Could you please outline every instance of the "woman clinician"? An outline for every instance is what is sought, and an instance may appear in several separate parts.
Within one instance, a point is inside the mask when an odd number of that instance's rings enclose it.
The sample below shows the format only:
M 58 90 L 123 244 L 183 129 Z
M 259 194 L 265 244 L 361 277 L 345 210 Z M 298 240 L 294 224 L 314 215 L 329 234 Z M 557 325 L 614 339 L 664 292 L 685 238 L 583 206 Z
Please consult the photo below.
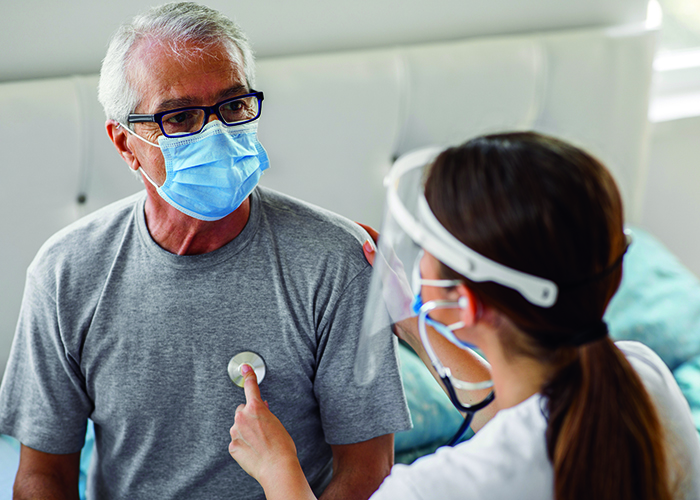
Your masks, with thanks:
M 447 385 L 478 389 L 493 385 L 499 412 L 469 440 L 406 465 L 396 465 L 372 499 L 536 499 L 663 500 L 700 498 L 700 446 L 687 404 L 667 367 L 650 349 L 636 342 L 612 342 L 602 317 L 621 280 L 623 256 L 627 248 L 621 199 L 611 175 L 595 158 L 564 142 L 534 133 L 514 133 L 481 137 L 440 153 L 429 165 L 426 178 L 420 165 L 395 165 L 388 183 L 389 208 L 398 226 L 421 252 L 417 253 L 414 307 L 417 317 L 395 320 L 397 334 L 404 337 Z M 294 443 L 260 397 L 254 374 L 245 366 L 247 404 L 237 408 L 229 450 L 233 458 L 263 486 L 268 500 L 314 498 L 296 458 Z M 489 362 L 491 383 L 461 383 L 459 379 L 483 373 L 469 347 L 476 346 Z M 426 182 L 409 204 L 401 181 L 415 174 Z M 405 308 L 405 298 L 392 299 L 385 272 L 383 297 L 390 311 Z M 449 339 L 450 348 L 435 343 L 436 336 Z M 382 240 L 401 241 L 382 229 Z

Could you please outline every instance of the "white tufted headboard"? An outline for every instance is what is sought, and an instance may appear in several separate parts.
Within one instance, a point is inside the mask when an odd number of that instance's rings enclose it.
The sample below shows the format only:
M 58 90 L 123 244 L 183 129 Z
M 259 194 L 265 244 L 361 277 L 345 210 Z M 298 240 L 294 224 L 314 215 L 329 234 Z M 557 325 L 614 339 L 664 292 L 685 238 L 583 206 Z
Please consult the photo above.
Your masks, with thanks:
M 384 194 L 382 180 L 395 156 L 428 144 L 451 145 L 478 134 L 509 129 L 536 129 L 571 140 L 600 157 L 613 171 L 622 189 L 630 222 L 638 219 L 645 178 L 647 106 L 655 33 L 639 24 L 622 28 L 581 30 L 465 40 L 456 42 L 259 60 L 257 89 L 266 92 L 259 134 L 272 162 L 262 183 L 377 227 L 380 221 Z M 104 117 L 96 99 L 96 75 L 0 84 L 0 155 L 3 175 L 0 202 L 0 262 L 0 372 L 4 370 L 18 314 L 26 268 L 43 241 L 54 232 L 88 212 L 142 188 L 115 151 L 104 131 Z

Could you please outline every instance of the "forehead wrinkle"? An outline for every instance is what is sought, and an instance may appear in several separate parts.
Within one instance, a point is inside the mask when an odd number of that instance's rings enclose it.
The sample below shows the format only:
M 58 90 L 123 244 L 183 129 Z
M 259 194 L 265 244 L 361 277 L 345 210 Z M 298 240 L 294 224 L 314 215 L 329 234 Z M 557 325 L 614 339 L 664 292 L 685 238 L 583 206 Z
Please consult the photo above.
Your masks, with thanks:
M 177 98 L 167 99 L 159 103 L 155 108 L 154 113 L 156 113 L 176 109 L 186 107 L 196 106 L 194 99 L 188 96 Z
M 196 107 L 200 105 L 195 99 L 189 96 L 184 96 L 180 98 L 167 99 L 159 103 L 153 113 L 155 113 L 189 107 Z M 219 102 L 228 98 L 249 92 L 246 85 L 235 85 L 218 93 L 218 96 L 215 103 L 211 103 L 212 106 Z
M 246 84 L 237 84 L 219 93 L 219 100 L 231 97 L 236 97 L 234 96 L 245 94 L 250 92 L 250 90 Z

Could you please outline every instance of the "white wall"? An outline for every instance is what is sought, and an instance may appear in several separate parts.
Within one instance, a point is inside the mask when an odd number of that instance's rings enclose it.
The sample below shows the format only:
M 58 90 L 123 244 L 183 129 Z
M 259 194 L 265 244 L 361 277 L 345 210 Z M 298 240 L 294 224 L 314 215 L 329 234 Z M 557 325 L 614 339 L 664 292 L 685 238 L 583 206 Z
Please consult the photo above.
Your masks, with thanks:
M 641 219 L 641 226 L 651 231 L 692 271 L 700 278 L 700 53 L 700 49 L 658 54 L 655 61 L 649 117 L 651 122 L 649 150 L 648 172 Z
M 641 226 L 649 230 L 655 235 L 692 271 L 700 278 L 700 116 L 694 116 L 652 123 L 647 187 L 643 203 Z
M 248 34 L 259 57 L 264 57 L 380 47 L 389 45 L 454 40 L 484 35 L 623 24 L 641 22 L 645 19 L 647 0 L 403 0 L 263 0 L 252 1 L 202 0 L 208 5 L 235 19 Z M 143 10 L 168 0 L 130 0 L 108 1 L 86 0 L 6 0 L 0 4 L 0 81 L 97 73 L 111 34 L 118 26 Z

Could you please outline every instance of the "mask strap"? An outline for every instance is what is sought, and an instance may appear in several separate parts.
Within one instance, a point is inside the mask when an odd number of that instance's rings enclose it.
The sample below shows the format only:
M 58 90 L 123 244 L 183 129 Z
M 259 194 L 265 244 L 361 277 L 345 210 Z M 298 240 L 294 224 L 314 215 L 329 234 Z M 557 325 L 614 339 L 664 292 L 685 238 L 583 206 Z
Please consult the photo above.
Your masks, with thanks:
M 148 174 L 140 167 L 138 168 L 139 172 L 141 172 L 148 181 L 157 189 L 161 188 L 148 176 Z
M 134 136 L 144 142 L 152 146 L 156 147 L 160 149 L 159 145 L 149 141 L 137 134 L 133 131 L 124 125 L 120 122 L 117 122 L 119 126 L 120 126 L 126 131 L 130 134 Z
M 134 132 L 120 122 L 118 122 L 118 127 L 122 128 L 130 134 L 134 136 L 144 142 L 160 149 L 160 146 L 149 141 Z M 161 188 L 148 176 L 148 175 L 140 166 L 138 171 L 142 173 L 145 178 L 157 189 Z

